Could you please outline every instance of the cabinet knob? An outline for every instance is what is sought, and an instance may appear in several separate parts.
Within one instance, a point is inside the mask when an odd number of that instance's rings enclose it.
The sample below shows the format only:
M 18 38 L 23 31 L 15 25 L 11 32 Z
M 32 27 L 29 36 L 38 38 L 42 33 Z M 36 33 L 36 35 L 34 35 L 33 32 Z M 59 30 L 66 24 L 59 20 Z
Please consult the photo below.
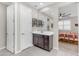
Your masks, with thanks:
M 24 33 L 21 33 L 21 35 L 24 35 Z
M 7 35 L 8 35 L 8 33 L 4 33 Z

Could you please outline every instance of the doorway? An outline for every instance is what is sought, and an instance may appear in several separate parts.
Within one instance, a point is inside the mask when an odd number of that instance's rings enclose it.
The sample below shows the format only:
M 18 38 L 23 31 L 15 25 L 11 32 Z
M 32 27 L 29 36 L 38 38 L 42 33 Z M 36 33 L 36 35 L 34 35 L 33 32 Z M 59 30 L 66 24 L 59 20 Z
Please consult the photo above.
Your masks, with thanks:
M 72 55 L 77 55 L 78 49 L 77 51 L 78 47 L 78 24 L 77 11 L 77 4 L 76 3 L 72 3 L 72 4 L 67 5 L 59 8 L 58 11 L 59 9 L 59 19 L 58 24 L 59 28 L 58 32 L 59 30 L 59 36 L 58 40 L 59 44 L 59 49 L 61 52 L 61 50 L 65 52 L 67 52 L 67 54 Z

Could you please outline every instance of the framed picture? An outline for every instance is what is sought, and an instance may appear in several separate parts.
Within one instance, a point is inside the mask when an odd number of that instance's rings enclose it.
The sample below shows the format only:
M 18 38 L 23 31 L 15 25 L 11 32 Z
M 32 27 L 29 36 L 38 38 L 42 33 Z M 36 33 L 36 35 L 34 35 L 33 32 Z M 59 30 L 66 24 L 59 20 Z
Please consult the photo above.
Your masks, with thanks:
M 75 24 L 76 27 L 78 27 L 78 24 Z
M 49 21 L 49 18 L 47 18 L 47 21 Z
M 51 28 L 53 28 L 53 23 L 51 23 Z

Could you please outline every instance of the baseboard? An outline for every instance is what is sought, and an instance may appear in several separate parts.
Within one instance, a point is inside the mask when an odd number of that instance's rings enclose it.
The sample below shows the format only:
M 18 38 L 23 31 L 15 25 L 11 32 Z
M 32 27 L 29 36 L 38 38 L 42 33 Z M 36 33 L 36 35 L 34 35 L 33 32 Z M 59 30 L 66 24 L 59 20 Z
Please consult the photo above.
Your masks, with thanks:
M 1 47 L 3 48 L 0 48 L 0 50 L 5 49 L 5 47 Z
M 21 52 L 21 50 L 14 52 L 14 54 L 17 54 Z
M 59 50 L 59 48 L 58 48 L 54 48 L 52 49 Z
M 27 47 L 15 52 L 14 54 L 17 54 L 28 48 L 32 47 L 34 45 L 32 44 L 33 45 L 28 45 Z
M 14 53 L 14 52 L 10 50 L 7 48 L 6 48 L 9 52 Z
M 33 46 L 32 44 L 28 45 L 26 45 L 28 46 L 22 49 L 23 50 Z

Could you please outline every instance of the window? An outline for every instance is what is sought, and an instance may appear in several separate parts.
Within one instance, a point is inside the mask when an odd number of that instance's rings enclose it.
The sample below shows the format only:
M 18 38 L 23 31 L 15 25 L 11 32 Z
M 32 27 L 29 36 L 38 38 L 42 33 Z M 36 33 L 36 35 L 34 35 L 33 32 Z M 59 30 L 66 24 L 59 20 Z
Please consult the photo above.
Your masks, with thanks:
M 71 24 L 70 20 L 61 20 L 63 21 L 59 21 L 58 26 L 59 24 L 59 30 L 71 30 Z
M 64 26 L 64 30 L 70 30 L 71 29 L 71 25 L 70 20 L 66 20 L 63 22 L 64 24 L 63 28 Z
M 59 21 L 58 26 L 59 24 L 59 29 L 62 30 L 63 30 L 63 21 Z

